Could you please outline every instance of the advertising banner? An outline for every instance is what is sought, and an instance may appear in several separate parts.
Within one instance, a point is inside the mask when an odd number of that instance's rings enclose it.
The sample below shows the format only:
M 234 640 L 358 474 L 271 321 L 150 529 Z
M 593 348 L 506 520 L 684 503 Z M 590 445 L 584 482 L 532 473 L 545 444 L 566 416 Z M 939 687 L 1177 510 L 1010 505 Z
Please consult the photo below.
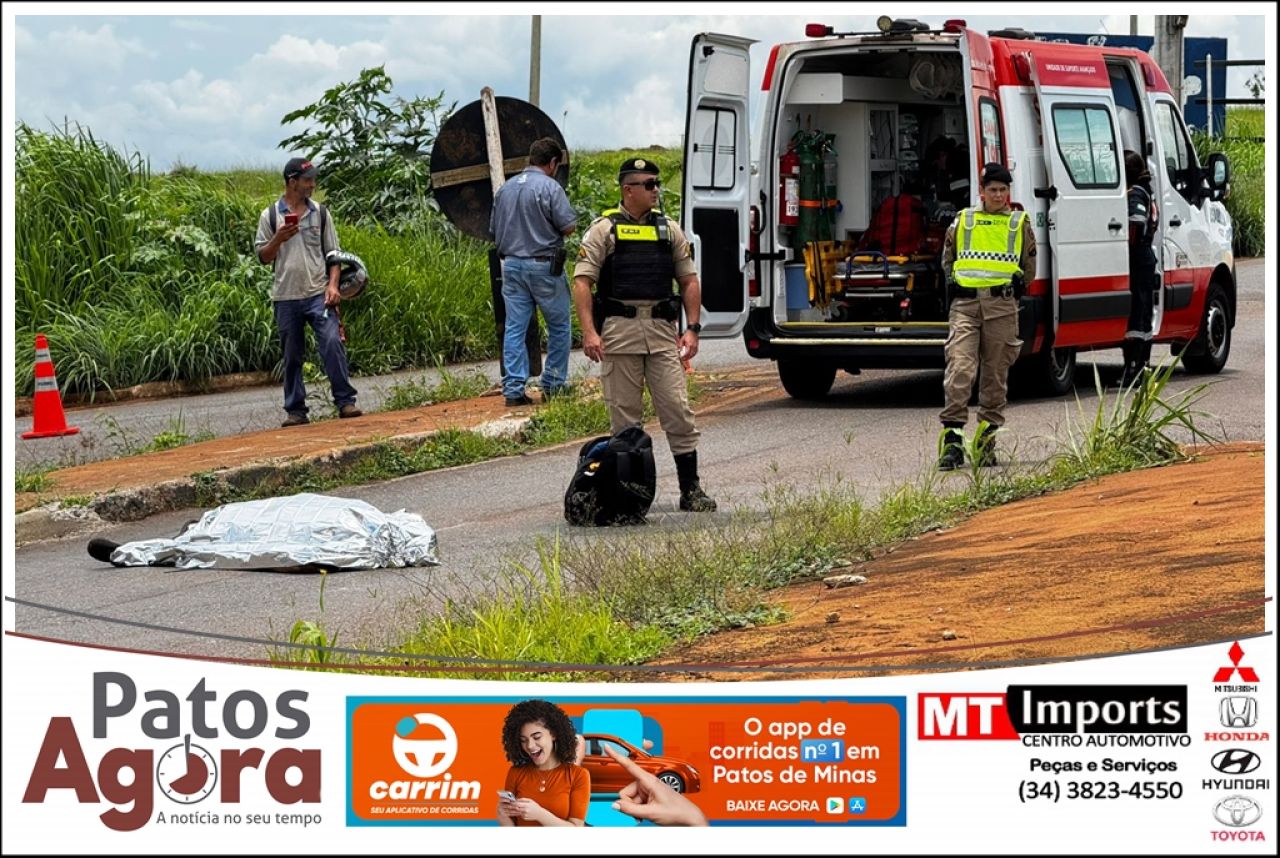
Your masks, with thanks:
M 536 683 L 489 684 L 266 669 L 125 654 L 9 636 L 4 649 L 4 851 L 103 851 L 121 853 L 254 849 L 378 852 L 393 850 L 511 852 L 521 826 L 559 827 L 551 836 L 558 852 L 649 851 L 671 845 L 746 853 L 794 851 L 801 836 L 805 851 L 972 852 L 1197 852 L 1270 855 L 1275 835 L 1275 651 L 1266 635 L 1193 648 L 1056 664 L 970 672 L 844 680 L 719 685 Z

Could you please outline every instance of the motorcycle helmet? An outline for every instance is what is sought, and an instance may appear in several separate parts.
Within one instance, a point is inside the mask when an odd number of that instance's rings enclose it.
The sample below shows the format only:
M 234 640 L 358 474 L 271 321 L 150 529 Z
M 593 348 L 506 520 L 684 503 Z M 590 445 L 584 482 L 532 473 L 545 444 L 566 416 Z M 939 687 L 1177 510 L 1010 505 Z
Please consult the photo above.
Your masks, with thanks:
M 340 266 L 339 290 L 341 297 L 345 300 L 358 296 L 368 285 L 368 276 L 367 271 L 362 260 L 353 253 L 335 250 L 329 252 L 326 258 L 330 265 L 336 264 Z

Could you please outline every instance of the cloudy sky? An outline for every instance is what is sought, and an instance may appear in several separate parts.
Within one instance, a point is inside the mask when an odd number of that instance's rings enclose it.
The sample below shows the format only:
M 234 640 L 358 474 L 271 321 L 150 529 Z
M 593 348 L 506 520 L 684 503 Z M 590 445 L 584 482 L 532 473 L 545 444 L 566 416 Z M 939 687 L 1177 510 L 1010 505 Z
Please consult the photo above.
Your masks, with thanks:
M 283 114 L 315 101 L 330 86 L 356 78 L 361 69 L 384 64 L 399 96 L 444 94 L 460 106 L 477 99 L 482 86 L 521 99 L 529 97 L 530 6 L 506 4 L 364 4 L 360 16 L 332 14 L 352 8 L 346 4 L 182 4 L 185 16 L 154 15 L 150 5 L 5 3 L 5 84 L 15 120 L 46 129 L 67 119 L 89 127 L 97 137 L 120 148 L 141 151 L 159 171 L 181 162 L 210 171 L 238 167 L 276 167 L 286 156 L 276 145 L 293 130 L 279 125 Z M 874 15 L 839 14 L 855 4 L 812 4 L 806 16 L 766 17 L 767 4 L 646 4 L 642 16 L 592 17 L 569 15 L 579 7 L 542 3 L 541 107 L 561 128 L 571 149 L 594 149 L 680 143 L 690 41 L 695 32 L 714 31 L 756 38 L 751 70 L 756 91 L 769 45 L 803 38 L 804 23 L 817 20 L 843 30 L 872 30 Z M 1035 31 L 1128 34 L 1130 11 L 1138 13 L 1139 33 L 1151 33 L 1156 6 L 1131 3 L 1123 15 L 1105 13 L 1116 6 L 1069 6 L 1073 14 L 1013 17 L 1015 6 L 922 4 L 890 6 L 882 11 L 938 24 L 958 15 L 980 30 L 1016 25 Z M 1274 30 L 1274 14 L 1266 4 L 1239 5 L 1235 16 L 1190 16 L 1187 35 L 1226 37 L 1232 58 L 1264 58 L 1264 34 Z M 1229 95 L 1247 95 L 1242 84 L 1254 69 L 1231 70 Z M 263 7 L 277 14 L 255 15 Z

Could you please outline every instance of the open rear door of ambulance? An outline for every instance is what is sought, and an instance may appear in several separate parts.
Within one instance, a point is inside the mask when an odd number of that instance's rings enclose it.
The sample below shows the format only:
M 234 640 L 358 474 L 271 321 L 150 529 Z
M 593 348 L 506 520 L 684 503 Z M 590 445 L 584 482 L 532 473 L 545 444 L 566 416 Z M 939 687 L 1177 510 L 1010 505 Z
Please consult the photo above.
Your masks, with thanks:
M 755 40 L 732 36 L 705 33 L 695 36 L 692 42 L 686 120 L 681 223 L 692 244 L 702 289 L 702 336 L 733 336 L 742 330 L 748 313 L 746 256 L 748 248 L 751 173 L 749 127 L 750 47 Z
M 1070 46 L 1043 45 L 1032 54 L 1033 78 L 1042 127 L 1047 186 L 1035 189 L 1035 195 L 1048 200 L 1047 228 L 1050 244 L 1053 294 L 1054 346 L 1058 349 L 1120 341 L 1123 337 L 1129 308 L 1127 245 L 1127 212 L 1118 123 L 1108 73 L 1101 57 L 1084 59 Z

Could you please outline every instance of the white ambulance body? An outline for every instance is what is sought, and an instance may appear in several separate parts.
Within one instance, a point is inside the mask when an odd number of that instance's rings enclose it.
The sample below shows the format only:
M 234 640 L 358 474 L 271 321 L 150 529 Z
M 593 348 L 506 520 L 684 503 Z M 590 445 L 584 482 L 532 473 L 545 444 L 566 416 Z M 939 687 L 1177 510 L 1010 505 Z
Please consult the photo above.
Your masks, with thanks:
M 833 299 L 824 306 L 805 291 L 802 250 L 794 227 L 781 225 L 787 203 L 779 164 L 798 129 L 834 133 L 836 209 L 831 237 L 855 248 L 881 202 L 905 191 L 919 174 L 923 149 L 931 140 L 947 136 L 966 157 L 971 204 L 976 204 L 982 164 L 1002 162 L 1012 173 L 1011 204 L 1030 213 L 1038 245 L 1037 265 L 1021 303 L 1019 335 L 1025 345 L 1017 368 L 1041 389 L 1060 394 L 1072 389 L 1077 350 L 1117 347 L 1125 335 L 1129 310 L 1128 215 L 1122 153 L 1128 149 L 1145 155 L 1160 216 L 1155 242 L 1164 286 L 1157 292 L 1153 339 L 1180 351 L 1188 371 L 1217 373 L 1227 361 L 1236 307 L 1231 221 L 1222 203 L 1230 173 L 1226 157 L 1214 154 L 1202 168 L 1167 82 L 1150 56 L 1138 50 L 1041 42 L 1019 30 L 983 35 L 954 20 L 936 31 L 916 22 L 886 22 L 887 32 L 841 35 L 815 24 L 820 38 L 773 46 L 763 77 L 762 117 L 754 127 L 749 120 L 750 39 L 701 33 L 692 43 L 685 145 L 682 223 L 693 242 L 702 285 L 704 334 L 743 335 L 750 355 L 775 360 L 786 391 L 800 398 L 824 397 L 840 369 L 941 367 L 948 328 L 945 298 L 906 291 L 899 280 L 886 292 L 895 303 Z

